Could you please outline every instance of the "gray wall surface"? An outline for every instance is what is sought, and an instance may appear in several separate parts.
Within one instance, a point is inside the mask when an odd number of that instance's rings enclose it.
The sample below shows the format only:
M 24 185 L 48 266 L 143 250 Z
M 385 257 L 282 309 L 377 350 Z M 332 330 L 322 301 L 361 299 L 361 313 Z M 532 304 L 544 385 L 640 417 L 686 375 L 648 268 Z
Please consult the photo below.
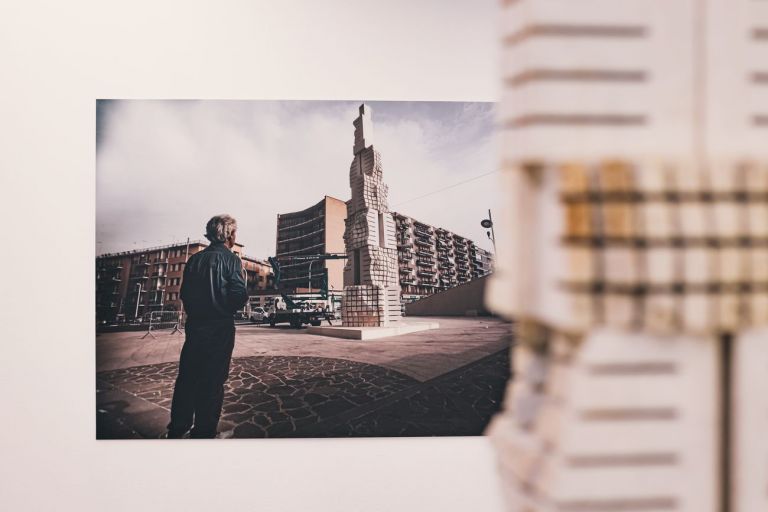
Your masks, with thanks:
M 406 316 L 489 316 L 493 314 L 484 306 L 484 293 L 488 275 L 461 285 L 427 297 L 406 305 Z

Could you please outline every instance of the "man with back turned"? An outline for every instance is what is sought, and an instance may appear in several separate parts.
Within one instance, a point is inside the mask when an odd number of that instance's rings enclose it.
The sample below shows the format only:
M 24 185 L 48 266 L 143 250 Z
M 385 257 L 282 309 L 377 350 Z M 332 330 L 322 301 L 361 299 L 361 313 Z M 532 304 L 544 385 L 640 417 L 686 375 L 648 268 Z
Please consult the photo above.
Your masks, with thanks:
M 234 313 L 245 305 L 248 299 L 242 263 L 239 257 L 232 252 L 236 237 L 237 221 L 229 215 L 223 214 L 209 219 L 206 228 L 206 238 L 212 243 L 206 249 L 191 256 L 186 264 L 180 293 L 187 316 L 185 342 L 181 352 L 178 375 L 175 385 L 167 438 L 182 438 L 189 432 L 192 438 L 215 438 L 223 401 L 223 386 L 228 377 L 235 336 Z

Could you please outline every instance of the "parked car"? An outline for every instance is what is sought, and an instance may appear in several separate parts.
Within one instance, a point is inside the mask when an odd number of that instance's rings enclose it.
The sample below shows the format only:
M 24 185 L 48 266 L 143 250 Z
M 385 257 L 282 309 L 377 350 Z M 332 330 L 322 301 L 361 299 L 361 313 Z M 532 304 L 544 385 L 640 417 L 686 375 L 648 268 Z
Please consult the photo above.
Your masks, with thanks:
M 266 311 L 261 307 L 254 307 L 251 312 L 250 319 L 251 323 L 262 323 L 266 321 L 267 315 Z

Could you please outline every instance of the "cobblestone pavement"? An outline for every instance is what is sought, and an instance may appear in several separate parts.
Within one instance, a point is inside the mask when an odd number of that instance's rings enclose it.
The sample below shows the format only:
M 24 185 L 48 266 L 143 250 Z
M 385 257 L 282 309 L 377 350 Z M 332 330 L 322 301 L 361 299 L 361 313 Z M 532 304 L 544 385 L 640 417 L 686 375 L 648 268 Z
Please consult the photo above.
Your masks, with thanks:
M 509 374 L 508 350 L 503 350 L 429 381 L 422 382 L 381 366 L 332 358 L 292 356 L 254 356 L 233 358 L 230 377 L 225 386 L 225 400 L 219 430 L 238 438 L 282 437 L 331 437 L 461 435 L 480 435 L 499 406 Z M 157 437 L 167 421 L 178 364 L 169 362 L 108 371 L 97 373 L 97 438 Z M 129 414 L 129 409 L 139 412 Z

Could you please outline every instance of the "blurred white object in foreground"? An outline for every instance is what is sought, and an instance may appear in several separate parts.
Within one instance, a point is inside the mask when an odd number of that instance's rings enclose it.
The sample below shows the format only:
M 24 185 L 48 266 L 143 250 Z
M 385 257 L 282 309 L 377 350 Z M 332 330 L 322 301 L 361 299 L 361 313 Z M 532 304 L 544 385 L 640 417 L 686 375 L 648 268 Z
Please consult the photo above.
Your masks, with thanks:
M 489 429 L 498 449 L 510 511 L 675 511 L 696 512 L 768 510 L 768 303 L 768 2 L 756 0 L 508 0 L 503 2 L 504 94 L 500 111 L 503 181 L 507 199 L 496 270 L 487 298 L 491 308 L 515 320 L 519 344 L 514 355 L 514 376 L 503 411 Z

